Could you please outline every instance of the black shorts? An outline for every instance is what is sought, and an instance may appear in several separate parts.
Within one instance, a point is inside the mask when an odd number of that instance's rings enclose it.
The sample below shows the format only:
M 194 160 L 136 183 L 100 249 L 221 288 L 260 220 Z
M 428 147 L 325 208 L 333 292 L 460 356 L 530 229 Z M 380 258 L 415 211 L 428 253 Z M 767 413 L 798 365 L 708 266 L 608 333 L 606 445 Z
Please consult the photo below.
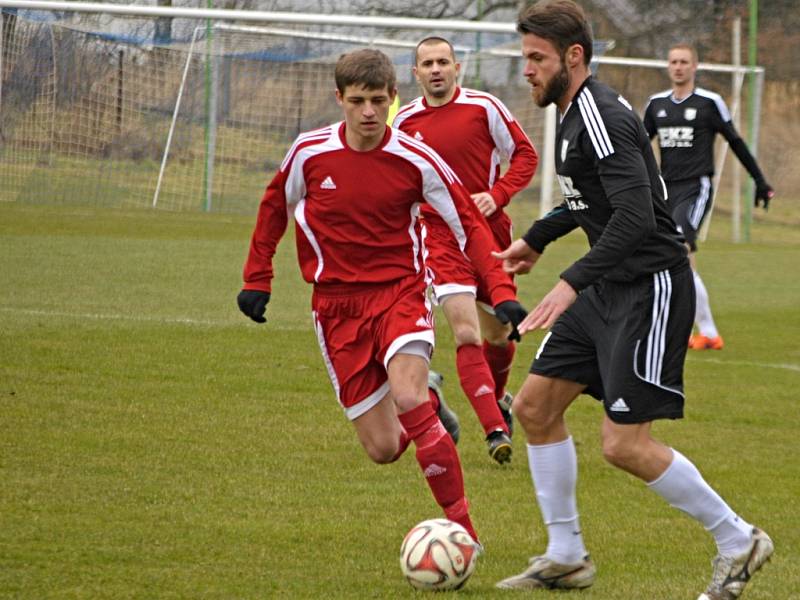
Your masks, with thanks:
M 662 418 L 674 419 L 683 417 L 683 367 L 695 312 L 695 293 L 690 265 L 685 261 L 676 267 L 640 278 L 631 283 L 616 283 L 603 280 L 580 293 L 574 304 L 558 319 L 539 347 L 529 372 L 548 377 L 561 378 L 587 385 L 585 392 L 602 401 L 607 415 L 616 423 L 640 423 Z
M 713 188 L 710 177 L 704 176 L 697 179 L 690 179 L 670 182 L 666 182 L 668 197 L 667 202 L 673 219 L 685 238 L 692 252 L 698 251 L 696 242 L 699 230 L 710 211 L 713 199 Z

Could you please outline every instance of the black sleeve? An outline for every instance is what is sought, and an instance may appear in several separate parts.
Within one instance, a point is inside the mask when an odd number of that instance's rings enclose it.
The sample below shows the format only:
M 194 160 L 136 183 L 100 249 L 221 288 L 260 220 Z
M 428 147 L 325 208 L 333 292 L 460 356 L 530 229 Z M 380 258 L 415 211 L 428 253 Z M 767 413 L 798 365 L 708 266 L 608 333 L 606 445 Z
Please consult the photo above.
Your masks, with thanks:
M 715 114 L 714 127 L 716 131 L 723 135 L 723 136 L 729 144 L 731 149 L 748 172 L 755 181 L 764 181 L 764 177 L 755 159 L 751 153 L 735 128 L 732 121 L 724 121 L 721 115 Z
M 532 249 L 539 253 L 543 252 L 545 247 L 551 242 L 565 235 L 578 226 L 569 210 L 563 202 L 540 219 L 536 220 L 522 238 Z
M 741 163 L 756 182 L 764 181 L 764 176 L 755 159 L 750 152 L 741 137 L 738 137 L 729 142 L 731 149 L 735 154 Z
M 656 227 L 650 180 L 641 145 L 647 143 L 642 138 L 640 121 L 631 113 L 616 113 L 617 118 L 604 119 L 613 150 L 610 154 L 597 161 L 597 170 L 603 189 L 611 207 L 612 213 L 601 234 L 588 253 L 563 272 L 561 277 L 577 291 L 582 290 L 600 277 L 618 266 L 634 252 L 642 242 Z M 595 152 L 590 142 L 584 139 L 584 153 Z
M 657 228 L 653 209 L 650 185 L 642 187 L 629 188 L 608 197 L 614 211 L 600 237 L 587 254 L 573 264 L 560 275 L 576 291 L 582 290 L 618 265 L 635 251 L 646 237 Z

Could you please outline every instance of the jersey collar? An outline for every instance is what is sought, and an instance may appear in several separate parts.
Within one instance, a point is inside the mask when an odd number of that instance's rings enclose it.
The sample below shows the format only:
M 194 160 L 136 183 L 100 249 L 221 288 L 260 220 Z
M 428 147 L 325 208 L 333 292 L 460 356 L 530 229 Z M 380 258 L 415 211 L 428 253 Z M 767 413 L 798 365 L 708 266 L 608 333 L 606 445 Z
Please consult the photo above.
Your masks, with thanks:
M 423 94 L 422 101 L 423 105 L 427 108 L 436 109 L 440 109 L 450 105 L 455 102 L 457 98 L 461 95 L 461 89 L 459 86 L 455 86 L 455 91 L 451 99 L 447 103 L 437 106 L 433 106 L 429 105 L 427 100 Z
M 563 121 L 566 116 L 573 105 L 575 100 L 580 94 L 583 90 L 593 80 L 593 76 L 590 74 L 582 83 L 575 93 L 569 104 L 567 106 L 563 114 L 559 114 L 559 122 Z
M 362 151 L 356 150 L 349 146 L 346 139 L 345 128 L 346 130 L 346 121 L 341 121 L 338 128 L 338 137 L 344 149 L 361 154 L 366 154 L 382 150 L 387 144 L 391 137 L 393 128 L 390 126 L 386 126 L 384 135 L 380 143 L 375 147 L 369 150 Z
M 693 88 L 689 94 L 680 100 L 675 98 L 674 91 L 669 95 L 669 99 L 675 104 L 680 104 L 685 101 L 693 95 L 695 94 L 695 92 L 696 88 Z

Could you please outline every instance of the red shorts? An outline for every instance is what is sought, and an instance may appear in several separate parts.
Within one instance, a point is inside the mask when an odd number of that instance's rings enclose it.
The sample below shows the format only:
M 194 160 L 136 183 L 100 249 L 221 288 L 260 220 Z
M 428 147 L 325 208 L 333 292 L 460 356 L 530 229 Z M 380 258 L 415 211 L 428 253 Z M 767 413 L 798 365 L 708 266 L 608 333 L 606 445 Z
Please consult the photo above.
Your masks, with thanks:
M 469 293 L 475 296 L 477 301 L 492 307 L 491 297 L 480 276 L 468 258 L 463 254 L 453 233 L 444 221 L 438 216 L 426 216 L 423 221 L 425 232 L 426 265 L 431 273 L 434 297 L 439 303 L 447 294 Z M 488 222 L 496 250 L 505 249 L 511 242 L 511 220 L 503 211 Z
M 312 298 L 313 320 L 322 355 L 339 402 L 349 419 L 353 420 L 375 406 L 389 391 L 386 366 L 397 351 L 412 342 L 422 342 L 428 345 L 428 359 L 434 343 L 433 317 L 432 308 L 426 296 L 426 282 L 422 276 L 415 275 L 389 284 L 373 285 L 344 284 L 339 286 L 315 286 Z

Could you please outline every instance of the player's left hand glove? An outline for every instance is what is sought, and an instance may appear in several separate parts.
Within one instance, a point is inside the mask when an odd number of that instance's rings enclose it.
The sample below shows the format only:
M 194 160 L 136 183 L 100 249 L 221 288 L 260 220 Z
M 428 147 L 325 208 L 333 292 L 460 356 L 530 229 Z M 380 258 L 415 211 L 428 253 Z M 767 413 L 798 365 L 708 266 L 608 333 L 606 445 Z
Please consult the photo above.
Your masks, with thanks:
M 237 303 L 241 311 L 247 316 L 257 323 L 265 323 L 266 319 L 264 316 L 267 303 L 269 302 L 271 293 L 257 290 L 241 290 L 237 297 Z
M 768 206 L 770 201 L 775 195 L 773 188 L 764 180 L 760 180 L 755 182 L 756 187 L 755 192 L 754 204 L 757 208 L 761 202 L 763 203 L 764 211 L 768 210 Z
M 500 302 L 494 309 L 496 318 L 503 324 L 511 323 L 513 329 L 507 338 L 511 341 L 520 341 L 521 337 L 517 329 L 517 325 L 527 316 L 527 312 L 521 304 L 515 300 Z

